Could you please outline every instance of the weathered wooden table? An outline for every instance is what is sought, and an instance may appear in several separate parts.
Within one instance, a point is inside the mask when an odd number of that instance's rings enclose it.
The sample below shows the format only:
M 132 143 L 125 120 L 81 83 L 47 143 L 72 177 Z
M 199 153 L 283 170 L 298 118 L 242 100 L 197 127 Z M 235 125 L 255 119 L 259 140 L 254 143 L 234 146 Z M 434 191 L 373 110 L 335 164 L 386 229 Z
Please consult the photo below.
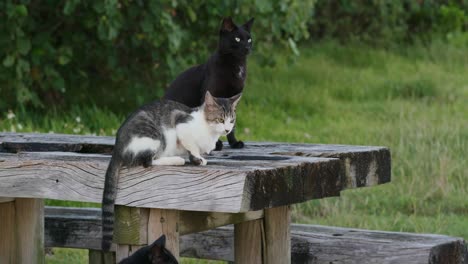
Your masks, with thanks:
M 117 198 L 116 227 L 114 241 L 117 261 L 127 256 L 137 249 L 163 234 L 168 237 L 168 247 L 175 256 L 179 257 L 179 235 L 202 231 L 229 224 L 235 224 L 235 263 L 290 263 L 290 205 L 324 197 L 338 196 L 343 189 L 377 185 L 390 181 L 391 169 L 389 149 L 381 147 L 247 142 L 245 149 L 233 150 L 227 148 L 208 157 L 208 165 L 203 167 L 188 165 L 181 167 L 161 167 L 124 169 L 121 174 Z M 43 263 L 43 220 L 43 199 L 53 199 L 100 203 L 105 173 L 114 141 L 113 137 L 80 136 L 52 134 L 22 134 L 0 133 L 0 198 L 0 240 L 0 263 Z M 90 254 L 91 259 L 113 258 L 111 255 L 96 251 Z

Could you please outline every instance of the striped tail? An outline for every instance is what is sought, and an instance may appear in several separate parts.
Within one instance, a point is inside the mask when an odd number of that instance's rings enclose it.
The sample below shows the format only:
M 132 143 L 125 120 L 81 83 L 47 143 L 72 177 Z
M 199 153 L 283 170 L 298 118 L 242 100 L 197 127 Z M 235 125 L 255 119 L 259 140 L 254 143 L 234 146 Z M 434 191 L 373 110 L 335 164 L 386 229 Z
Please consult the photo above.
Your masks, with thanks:
M 113 239 L 114 223 L 114 208 L 117 191 L 120 170 L 121 164 L 120 158 L 113 156 L 110 162 L 106 172 L 104 189 L 102 203 L 102 250 L 109 251 L 112 244 Z

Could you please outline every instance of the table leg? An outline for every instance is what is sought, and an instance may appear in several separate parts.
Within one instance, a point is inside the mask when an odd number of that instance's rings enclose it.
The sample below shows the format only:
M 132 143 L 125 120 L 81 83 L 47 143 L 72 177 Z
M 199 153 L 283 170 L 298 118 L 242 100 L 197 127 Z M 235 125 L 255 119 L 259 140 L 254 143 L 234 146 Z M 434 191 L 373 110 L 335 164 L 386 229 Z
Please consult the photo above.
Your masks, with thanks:
M 17 198 L 13 201 L 6 202 L 0 204 L 0 263 L 18 263 L 25 264 L 34 263 L 41 264 L 45 262 L 44 247 L 44 204 L 42 199 Z
M 162 235 L 166 236 L 166 247 L 176 258 L 178 260 L 180 259 L 179 244 L 179 211 L 175 210 L 154 209 L 150 209 L 148 225 L 148 244 L 152 243 Z
M 258 219 L 256 220 L 248 221 L 237 224 L 234 225 L 234 244 L 235 264 L 253 264 L 262 263 L 262 249 L 263 219 Z
M 274 208 L 265 209 L 264 223 L 265 229 L 265 234 L 264 263 L 273 264 L 291 264 L 291 246 L 290 223 L 290 206 L 283 206 Z

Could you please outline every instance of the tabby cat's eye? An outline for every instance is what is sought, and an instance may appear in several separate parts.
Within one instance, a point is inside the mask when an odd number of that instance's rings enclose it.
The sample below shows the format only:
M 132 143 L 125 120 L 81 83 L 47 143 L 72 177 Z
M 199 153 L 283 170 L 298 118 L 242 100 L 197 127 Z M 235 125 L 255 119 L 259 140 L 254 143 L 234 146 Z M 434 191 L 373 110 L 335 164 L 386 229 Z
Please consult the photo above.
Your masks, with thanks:
M 216 122 L 220 123 L 224 123 L 224 119 L 222 118 L 218 118 L 217 117 Z
M 236 42 L 240 42 L 240 38 L 237 37 L 235 38 Z
M 234 123 L 235 121 L 235 119 L 231 119 L 230 123 Z
M 248 43 L 252 42 L 251 41 L 250 37 L 248 40 Z

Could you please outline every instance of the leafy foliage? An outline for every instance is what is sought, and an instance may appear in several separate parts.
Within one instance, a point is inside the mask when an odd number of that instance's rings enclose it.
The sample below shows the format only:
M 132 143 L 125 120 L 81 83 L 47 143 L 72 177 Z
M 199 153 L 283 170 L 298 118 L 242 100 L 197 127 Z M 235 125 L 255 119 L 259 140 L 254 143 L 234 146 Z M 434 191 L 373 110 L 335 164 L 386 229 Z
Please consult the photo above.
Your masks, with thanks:
M 427 43 L 435 35 L 445 34 L 460 31 L 467 28 L 468 18 L 463 10 L 468 10 L 468 1 L 464 0 L 459 1 L 439 0 L 374 0 L 370 1 L 364 0 L 318 0 L 315 9 L 315 23 L 311 26 L 311 30 L 315 36 L 339 38 L 342 42 L 355 38 L 379 45 L 386 45 L 390 43 L 422 40 Z
M 263 58 L 264 64 L 273 64 L 272 57 L 267 55 L 270 45 L 280 43 L 298 55 L 296 41 L 308 38 L 308 22 L 311 17 L 315 0 L 285 0 L 279 1 L 257 0 L 253 2 L 245 0 L 232 1 L 172 0 L 151 1 L 139 0 L 107 0 L 101 1 L 79 0 L 58 1 L 20 0 L 5 0 L 0 3 L 0 85 L 1 92 L 0 110 L 22 106 L 41 108 L 58 103 L 69 105 L 79 102 L 92 102 L 112 107 L 114 110 L 148 101 L 162 94 L 163 89 L 174 76 L 191 65 L 203 62 L 216 46 L 219 23 L 222 16 L 231 15 L 239 24 L 254 16 L 256 20 L 253 30 L 258 52 Z

